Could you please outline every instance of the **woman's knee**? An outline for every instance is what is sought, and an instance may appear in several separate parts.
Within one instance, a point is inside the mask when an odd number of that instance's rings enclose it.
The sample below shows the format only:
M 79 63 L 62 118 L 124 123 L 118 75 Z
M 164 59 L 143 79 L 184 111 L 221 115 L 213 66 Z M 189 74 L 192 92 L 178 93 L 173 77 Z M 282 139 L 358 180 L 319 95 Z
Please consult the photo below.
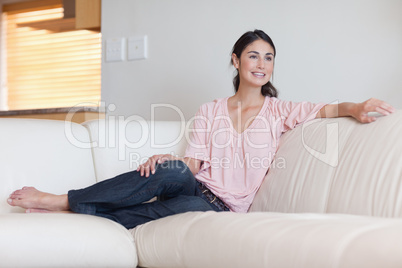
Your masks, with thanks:
M 194 183 L 195 185 L 195 178 L 188 167 L 183 161 L 179 160 L 170 160 L 157 165 L 156 170 L 156 172 L 159 172 L 162 176 L 162 174 L 166 176 L 167 177 L 174 177 L 175 180 L 182 181 L 185 183 Z
M 169 160 L 162 163 L 158 164 L 157 163 L 157 168 L 162 169 L 166 169 L 172 171 L 179 171 L 186 172 L 187 168 L 189 171 L 189 169 L 185 163 L 183 161 L 179 160 Z
M 156 173 L 149 178 L 149 181 L 156 184 L 158 188 L 157 195 L 160 200 L 165 200 L 181 195 L 195 195 L 197 186 L 195 178 L 188 167 L 182 161 L 178 161 L 167 161 L 158 165 L 156 169 Z

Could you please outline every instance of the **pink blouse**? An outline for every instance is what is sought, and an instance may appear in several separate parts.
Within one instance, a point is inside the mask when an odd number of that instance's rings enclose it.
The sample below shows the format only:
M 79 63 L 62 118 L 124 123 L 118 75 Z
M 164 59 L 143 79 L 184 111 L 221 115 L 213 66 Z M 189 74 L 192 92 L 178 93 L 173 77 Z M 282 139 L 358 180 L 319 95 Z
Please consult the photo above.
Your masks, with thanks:
M 248 128 L 241 133 L 236 131 L 229 116 L 227 105 L 228 96 L 202 105 L 194 118 L 193 127 L 190 131 L 191 137 L 184 157 L 189 157 L 203 161 L 200 171 L 195 175 L 196 179 L 204 184 L 234 212 L 247 212 L 267 172 L 276 152 L 281 134 L 301 123 L 314 119 L 317 113 L 325 104 L 314 104 L 307 102 L 298 103 L 266 97 L 263 106 Z

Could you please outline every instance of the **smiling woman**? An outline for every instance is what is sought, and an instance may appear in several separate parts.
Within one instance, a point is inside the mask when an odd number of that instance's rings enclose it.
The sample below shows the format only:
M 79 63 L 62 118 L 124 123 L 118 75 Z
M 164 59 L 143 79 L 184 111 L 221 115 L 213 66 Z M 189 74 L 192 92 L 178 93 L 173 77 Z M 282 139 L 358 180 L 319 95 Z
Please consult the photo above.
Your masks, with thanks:
M 234 81 L 236 94 L 232 96 L 215 100 L 202 105 L 193 121 L 193 128 L 184 157 L 177 157 L 170 154 L 153 155 L 135 171 L 128 172 L 79 190 L 70 190 L 67 194 L 59 195 L 44 193 L 30 187 L 25 187 L 12 193 L 8 201 L 9 205 L 23 207 L 29 212 L 46 212 L 69 211 L 106 217 L 122 224 L 128 229 L 149 221 L 176 214 L 192 211 L 218 211 L 247 212 L 275 156 L 281 135 L 296 126 L 318 117 L 352 116 L 363 122 L 359 116 L 370 111 L 379 111 L 385 115 L 395 110 L 382 101 L 373 100 L 360 104 L 351 103 L 329 106 L 328 113 L 319 113 L 325 111 L 326 104 L 305 102 L 298 103 L 276 99 L 277 92 L 270 82 L 274 66 L 275 48 L 270 38 L 261 30 L 245 33 L 236 43 L 233 49 L 232 62 L 238 72 Z M 143 203 L 156 196 L 159 200 L 149 203 Z M 339 108 L 340 113 L 335 113 L 335 108 Z

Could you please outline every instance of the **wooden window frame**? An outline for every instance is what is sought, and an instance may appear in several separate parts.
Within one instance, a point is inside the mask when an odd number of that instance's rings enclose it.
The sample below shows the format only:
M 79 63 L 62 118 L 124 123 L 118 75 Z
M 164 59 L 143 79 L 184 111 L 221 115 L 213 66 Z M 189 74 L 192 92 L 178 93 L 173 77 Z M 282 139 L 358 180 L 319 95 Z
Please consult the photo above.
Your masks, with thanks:
M 59 8 L 63 6 L 63 0 L 35 0 L 37 1 L 20 2 L 9 4 L 3 5 L 3 10 L 2 17 L 5 12 L 11 14 L 22 12 L 28 12 L 54 8 Z M 1 74 L 0 79 L 1 84 L 0 87 L 0 110 L 9 110 L 8 103 L 9 98 L 8 93 L 9 92 L 6 84 L 8 75 L 7 72 L 8 67 L 5 61 L 5 57 L 1 57 L 0 70 Z M 0 44 L 2 51 L 0 51 L 1 55 L 6 55 L 7 49 L 5 45 L 7 41 L 4 33 L 6 25 L 2 25 L 1 33 L 2 37 L 1 39 L 2 44 Z M 70 19 L 62 19 L 68 29 L 71 25 L 75 26 L 75 17 Z M 98 102 L 100 102 L 100 84 L 101 76 L 100 78 L 101 58 L 101 50 L 99 53 L 99 94 Z M 67 30 L 60 27 L 63 27 L 63 24 L 57 24 L 59 28 L 57 28 L 52 30 L 56 31 L 64 31 Z M 56 106 L 52 106 L 46 107 L 39 107 L 36 109 L 49 108 L 67 107 L 72 105 L 64 106 Z M 99 40 L 99 46 L 101 46 L 101 40 Z M 32 109 L 32 107 L 28 107 L 25 109 Z M 16 110 L 14 109 L 10 107 L 10 110 Z M 32 22 L 29 26 L 33 26 Z

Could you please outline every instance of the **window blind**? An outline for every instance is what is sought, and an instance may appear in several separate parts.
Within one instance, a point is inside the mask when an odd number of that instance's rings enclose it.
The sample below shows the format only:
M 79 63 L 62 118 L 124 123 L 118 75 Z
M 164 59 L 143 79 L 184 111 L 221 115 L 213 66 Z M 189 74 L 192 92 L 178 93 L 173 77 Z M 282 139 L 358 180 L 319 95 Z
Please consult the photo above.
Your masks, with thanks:
M 87 30 L 74 30 L 74 19 L 63 19 L 63 8 L 60 4 L 39 8 L 25 9 L 3 8 L 6 28 L 8 107 L 11 110 L 81 106 L 98 105 L 100 100 L 101 66 L 101 33 Z

